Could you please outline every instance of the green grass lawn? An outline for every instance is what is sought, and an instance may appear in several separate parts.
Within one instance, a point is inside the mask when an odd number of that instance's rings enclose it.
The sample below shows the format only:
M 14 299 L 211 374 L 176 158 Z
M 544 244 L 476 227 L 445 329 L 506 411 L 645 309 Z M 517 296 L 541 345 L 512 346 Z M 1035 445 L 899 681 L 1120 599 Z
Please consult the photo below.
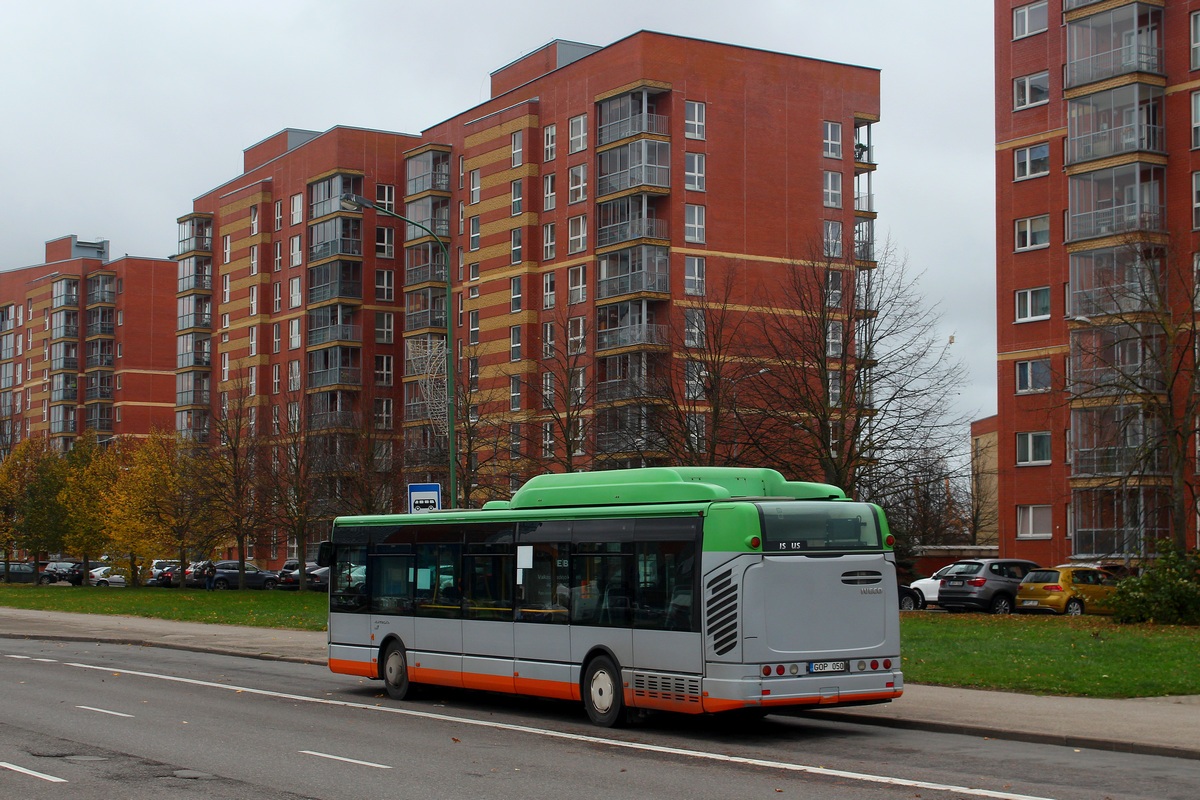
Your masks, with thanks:
M 1200 693 L 1200 628 L 1142 625 L 1116 625 L 1103 617 L 1086 616 L 1079 618 L 914 612 L 901 614 L 903 668 L 907 682 L 1033 693 L 1116 698 Z M 0 606 L 100 614 L 118 614 L 190 621 L 319 631 L 325 629 L 327 597 L 322 593 L 243 591 L 206 592 L 198 589 L 53 587 L 0 584 Z

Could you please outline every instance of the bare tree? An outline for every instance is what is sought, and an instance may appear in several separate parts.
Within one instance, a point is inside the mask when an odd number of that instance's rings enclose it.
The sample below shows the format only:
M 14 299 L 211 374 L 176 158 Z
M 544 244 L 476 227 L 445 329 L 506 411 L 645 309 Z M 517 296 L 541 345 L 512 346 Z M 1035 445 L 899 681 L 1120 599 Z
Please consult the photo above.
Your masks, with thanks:
M 572 316 L 570 303 L 556 303 L 550 314 L 543 316 L 539 352 L 533 355 L 538 359 L 538 372 L 525 374 L 523 382 L 537 410 L 533 417 L 513 427 L 510 436 L 522 435 L 525 441 L 522 448 L 539 471 L 574 472 L 591 464 L 588 446 L 594 420 L 594 405 L 601 397 L 596 387 L 602 359 L 589 357 L 589 343 L 594 346 L 592 320 L 586 313 Z

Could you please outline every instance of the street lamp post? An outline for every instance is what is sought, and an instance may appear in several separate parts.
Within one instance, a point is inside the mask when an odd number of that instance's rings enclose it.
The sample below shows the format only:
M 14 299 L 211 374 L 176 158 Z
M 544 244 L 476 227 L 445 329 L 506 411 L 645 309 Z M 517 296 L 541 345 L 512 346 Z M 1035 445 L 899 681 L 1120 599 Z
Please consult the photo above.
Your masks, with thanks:
M 447 427 L 449 474 L 449 486 L 450 508 L 456 507 L 457 499 L 457 479 L 455 414 L 456 396 L 454 373 L 454 344 L 451 309 L 452 291 L 449 251 L 443 239 L 423 224 L 387 209 L 382 208 L 362 196 L 351 194 L 343 194 L 340 199 L 340 208 L 349 211 L 361 211 L 367 207 L 380 214 L 397 219 L 420 229 L 434 238 L 441 250 L 444 262 L 446 295 L 445 306 L 447 413 Z

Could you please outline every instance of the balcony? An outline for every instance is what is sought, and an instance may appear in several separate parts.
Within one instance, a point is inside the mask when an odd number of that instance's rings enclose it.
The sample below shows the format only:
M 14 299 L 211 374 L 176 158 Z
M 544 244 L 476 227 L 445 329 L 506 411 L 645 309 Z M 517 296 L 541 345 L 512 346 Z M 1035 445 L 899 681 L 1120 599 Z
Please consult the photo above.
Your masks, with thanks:
M 1140 231 L 1151 232 L 1159 232 L 1164 230 L 1164 206 L 1145 203 L 1131 203 L 1092 211 L 1072 214 L 1068 211 L 1068 242 L 1116 234 Z
M 316 431 L 343 428 L 356 428 L 360 425 L 358 412 L 350 411 L 330 411 L 310 413 L 308 418 L 310 430 Z
M 53 325 L 51 332 L 51 339 L 57 339 L 64 338 L 77 339 L 79 335 L 79 328 L 78 324 Z
M 77 357 L 56 357 L 51 359 L 50 369 L 53 371 L 58 370 L 77 370 L 79 362 Z
M 431 190 L 440 191 L 450 191 L 450 173 L 448 168 L 411 177 L 406 180 L 406 195 L 414 195 Z
M 309 287 L 309 303 L 316 303 L 337 299 L 343 299 L 362 300 L 362 285 L 361 281 L 335 281 Z
M 596 351 L 639 345 L 667 345 L 667 326 L 655 324 L 641 324 L 607 330 L 597 331 L 596 338 Z
M 84 425 L 85 429 L 89 429 L 104 432 L 111 432 L 113 429 L 113 421 L 111 417 L 90 417 L 85 417 Z
M 360 343 L 362 339 L 362 329 L 360 325 L 333 325 L 319 328 L 311 328 L 308 333 L 308 346 L 320 345 L 335 341 L 347 341 Z
M 308 372 L 308 388 L 313 389 L 337 385 L 361 386 L 362 380 L 361 376 L 362 370 L 357 367 L 335 367 L 327 369 L 312 371 Z
M 85 389 L 85 402 L 89 401 L 104 400 L 111 400 L 113 397 L 113 389 L 110 384 L 105 386 L 98 386 L 90 387 Z
M 409 286 L 430 281 L 446 282 L 446 268 L 444 263 L 434 262 L 405 268 L 405 285 Z
M 406 402 L 404 408 L 405 421 L 427 420 L 431 419 L 427 401 Z
M 597 384 L 597 402 L 608 402 L 647 397 L 652 395 L 648 381 L 644 378 L 625 378 L 615 380 L 603 381 Z
M 93 322 L 88 324 L 86 330 L 86 335 L 89 337 L 105 335 L 110 336 L 114 335 L 115 331 L 115 326 L 113 322 L 105 321 L 100 322 Z
M 207 442 L 209 437 L 209 428 L 208 424 L 203 424 L 199 425 L 187 425 L 177 428 L 178 434 L 183 438 L 196 442 Z
M 405 331 L 411 331 L 432 327 L 441 328 L 446 328 L 446 313 L 444 309 L 435 309 L 422 311 L 405 313 Z
M 200 367 L 207 368 L 212 366 L 211 352 L 208 350 L 178 353 L 177 356 L 177 368 L 189 368 Z
M 646 133 L 660 135 L 669 135 L 669 118 L 664 115 L 649 113 L 638 113 L 624 119 L 617 120 L 600 126 L 598 130 L 598 145 L 604 145 L 634 135 Z
M 669 293 L 669 273 L 638 271 L 614 277 L 599 279 L 597 283 L 597 299 L 601 300 L 618 296 L 640 292 Z
M 447 239 L 450 234 L 450 223 L 448 218 L 437 218 L 414 219 L 413 222 L 422 224 L 429 230 L 424 230 L 416 224 L 406 223 L 405 240 L 410 241 L 429 236 L 431 230 L 438 238 Z
M 78 390 L 76 385 L 72 385 L 64 388 L 52 389 L 50 393 L 50 402 L 77 402 L 78 398 Z
M 212 235 L 195 235 L 179 239 L 179 249 L 178 254 L 182 254 L 193 251 L 208 252 L 212 251 Z
M 6 347 L 0 347 L 0 360 L 6 360 L 14 358 L 14 349 L 11 345 Z
M 665 188 L 670 188 L 670 170 L 669 166 L 645 165 L 639 165 L 628 169 L 598 177 L 597 196 L 601 197 L 628 189 L 643 186 L 649 186 Z
M 867 192 L 858 192 L 855 194 L 854 209 L 857 211 L 862 211 L 871 213 L 875 212 L 874 197 L 873 193 Z
M 1074 476 L 1097 475 L 1110 475 L 1117 476 L 1135 473 L 1140 475 L 1165 474 L 1169 473 L 1167 455 L 1164 448 L 1157 448 L 1112 446 L 1113 447 L 1077 448 L 1074 452 L 1072 463 Z
M 597 247 L 606 247 L 641 238 L 668 239 L 668 225 L 666 220 L 651 218 L 638 218 L 601 227 L 597 230 Z
M 208 406 L 211 400 L 211 392 L 207 389 L 194 389 L 194 390 L 177 391 L 176 406 L 188 406 L 195 405 Z
M 178 279 L 178 292 L 188 291 L 197 289 L 211 291 L 212 285 L 212 278 L 211 274 L 205 273 L 197 273 L 191 275 L 183 276 Z
M 51 434 L 75 433 L 77 429 L 76 419 L 68 419 L 66 420 L 52 420 L 49 424 L 49 429 Z
M 88 354 L 85 359 L 85 368 L 88 369 L 104 367 L 112 367 L 114 362 L 114 358 L 112 353 L 99 353 L 95 354 Z
M 315 243 L 309 247 L 309 261 L 315 261 L 339 255 L 362 256 L 362 249 L 361 238 L 336 238 L 331 240 Z
M 89 305 L 106 303 L 111 304 L 115 303 L 115 291 L 111 289 L 90 290 L 87 295 L 87 304 Z
M 1130 152 L 1143 151 L 1165 153 L 1164 127 L 1160 125 L 1149 125 L 1135 123 L 1070 138 L 1067 143 L 1067 163 L 1077 163 Z
M 1137 72 L 1163 74 L 1163 48 L 1133 44 L 1068 62 L 1065 66 L 1064 83 L 1066 89 L 1121 75 Z
M 79 305 L 79 294 L 76 292 L 65 294 L 57 294 L 52 297 L 51 309 L 70 307 L 68 308 L 77 308 Z
M 660 434 L 646 430 L 617 430 L 615 431 L 597 431 L 596 436 L 596 444 L 597 452 L 606 454 L 623 453 L 640 453 L 648 451 L 663 450 L 663 439 Z

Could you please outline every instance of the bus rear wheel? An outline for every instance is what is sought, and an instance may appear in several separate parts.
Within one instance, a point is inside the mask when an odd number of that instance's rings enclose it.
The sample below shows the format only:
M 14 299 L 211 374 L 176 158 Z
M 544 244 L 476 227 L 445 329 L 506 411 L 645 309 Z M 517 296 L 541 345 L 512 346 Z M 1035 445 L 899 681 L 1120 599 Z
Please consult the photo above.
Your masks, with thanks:
M 582 698 L 589 717 L 593 724 L 603 727 L 618 727 L 623 723 L 625 709 L 619 668 L 608 656 L 599 656 L 590 662 L 585 672 L 582 690 Z
M 397 642 L 392 641 L 385 649 L 382 670 L 382 676 L 389 697 L 396 700 L 403 700 L 412 695 L 412 686 L 409 680 L 408 673 L 406 655 L 402 646 Z

